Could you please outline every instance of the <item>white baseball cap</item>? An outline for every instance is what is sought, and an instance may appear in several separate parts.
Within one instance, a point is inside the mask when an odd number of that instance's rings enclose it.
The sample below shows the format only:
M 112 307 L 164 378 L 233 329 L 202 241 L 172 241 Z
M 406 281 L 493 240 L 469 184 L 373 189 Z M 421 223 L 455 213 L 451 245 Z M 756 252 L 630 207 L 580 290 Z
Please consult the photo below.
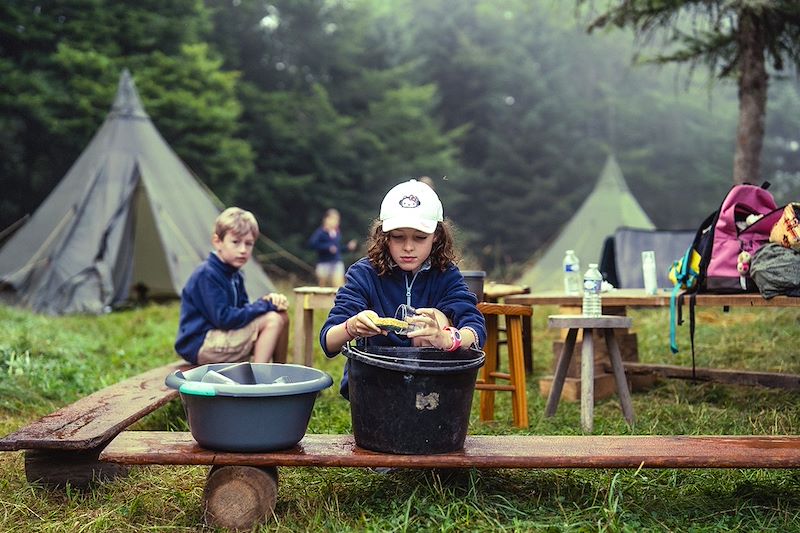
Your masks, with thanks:
M 438 222 L 443 221 L 443 210 L 441 202 L 433 189 L 425 183 L 412 179 L 395 186 L 386 194 L 382 202 L 379 217 L 382 222 L 382 230 L 386 232 L 400 228 L 412 228 L 430 234 L 435 232 Z

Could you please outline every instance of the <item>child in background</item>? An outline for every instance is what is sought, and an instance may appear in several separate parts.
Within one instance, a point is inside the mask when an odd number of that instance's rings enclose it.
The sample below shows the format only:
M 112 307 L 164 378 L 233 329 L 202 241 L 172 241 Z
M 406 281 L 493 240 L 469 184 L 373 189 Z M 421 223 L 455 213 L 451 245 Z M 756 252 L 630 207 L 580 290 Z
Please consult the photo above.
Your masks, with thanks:
M 338 287 L 344 284 L 344 264 L 342 260 L 341 247 L 340 214 L 338 210 L 332 208 L 325 211 L 321 226 L 316 229 L 309 239 L 308 245 L 317 252 L 318 258 L 315 271 L 319 287 Z M 357 245 L 355 240 L 350 240 L 347 244 L 347 250 L 354 251 Z
M 413 179 L 393 187 L 383 199 L 379 219 L 374 221 L 368 241 L 368 256 L 359 260 L 348 269 L 345 283 L 337 293 L 333 307 L 320 333 L 321 346 L 328 357 L 335 356 L 346 342 L 356 339 L 363 349 L 368 338 L 368 345 L 410 346 L 426 346 L 451 351 L 472 346 L 481 347 L 486 339 L 485 321 L 477 306 L 477 298 L 469 290 L 461 273 L 454 263 L 456 258 L 451 224 L 443 219 L 442 205 L 437 195 L 428 185 Z M 401 303 L 416 307 L 417 314 L 407 320 L 415 327 L 406 337 L 380 329 L 372 320 L 375 316 L 392 317 Z M 347 374 L 350 361 L 347 362 L 340 391 L 345 398 L 349 397 Z
M 179 327 L 174 349 L 188 362 L 200 365 L 248 360 L 252 352 L 252 361 L 258 363 L 271 362 L 278 349 L 280 362 L 284 362 L 288 340 L 288 300 L 283 294 L 271 293 L 250 304 L 245 288 L 243 276 L 240 270 L 250 258 L 259 232 L 256 220 L 252 213 L 236 207 L 229 207 L 217 217 L 211 241 L 215 251 L 193 272 L 182 291 Z

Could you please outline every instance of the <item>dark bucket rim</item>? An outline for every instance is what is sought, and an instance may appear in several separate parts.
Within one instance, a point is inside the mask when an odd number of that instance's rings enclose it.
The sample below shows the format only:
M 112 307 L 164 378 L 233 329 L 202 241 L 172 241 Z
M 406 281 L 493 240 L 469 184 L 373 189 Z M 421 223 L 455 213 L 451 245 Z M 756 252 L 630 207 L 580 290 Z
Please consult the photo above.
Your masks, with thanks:
M 475 348 L 460 349 L 452 354 L 472 354 L 476 356 L 468 359 L 444 359 L 440 360 L 426 359 L 404 356 L 408 354 L 441 353 L 451 353 L 435 348 L 409 347 L 396 347 L 378 346 L 370 347 L 382 350 L 390 350 L 398 354 L 397 356 L 369 353 L 347 343 L 342 348 L 341 353 L 351 361 L 357 361 L 371 366 L 403 373 L 420 374 L 450 374 L 469 371 L 482 367 L 485 361 L 485 356 L 484 352 Z M 402 362 L 414 362 L 413 366 L 406 365 Z

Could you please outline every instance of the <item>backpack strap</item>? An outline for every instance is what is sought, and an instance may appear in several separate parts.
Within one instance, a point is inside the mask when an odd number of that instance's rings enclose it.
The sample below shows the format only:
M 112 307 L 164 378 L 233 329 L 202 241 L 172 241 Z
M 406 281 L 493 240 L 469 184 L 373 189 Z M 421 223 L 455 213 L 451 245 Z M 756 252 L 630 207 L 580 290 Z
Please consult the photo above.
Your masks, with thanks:
M 685 253 L 681 261 L 680 268 L 676 274 L 676 282 L 670 297 L 670 348 L 673 354 L 678 353 L 678 349 L 676 337 L 676 326 L 683 324 L 682 310 L 684 295 L 688 292 L 697 290 L 695 283 L 698 274 L 692 270 L 690 266 L 692 255 L 695 249 L 691 245 Z
M 695 318 L 696 293 L 692 293 L 690 296 L 689 306 L 690 324 L 690 334 L 692 358 L 692 380 L 696 380 L 696 370 L 695 347 L 694 337 L 695 333 L 695 327 L 696 323 Z
M 670 298 L 670 332 L 669 336 L 670 340 L 670 348 L 672 353 L 675 354 L 679 352 L 676 339 L 676 304 L 681 288 L 680 284 L 678 282 L 673 288 Z

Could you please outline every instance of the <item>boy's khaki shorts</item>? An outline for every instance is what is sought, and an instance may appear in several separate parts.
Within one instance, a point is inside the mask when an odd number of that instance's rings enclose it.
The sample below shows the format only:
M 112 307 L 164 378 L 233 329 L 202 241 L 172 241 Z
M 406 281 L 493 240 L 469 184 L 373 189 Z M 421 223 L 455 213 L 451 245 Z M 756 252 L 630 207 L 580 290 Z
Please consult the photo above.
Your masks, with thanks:
M 237 362 L 247 360 L 251 354 L 258 333 L 257 320 L 253 320 L 243 328 L 235 330 L 211 330 L 207 332 L 205 339 L 198 353 L 198 365 L 202 364 Z

